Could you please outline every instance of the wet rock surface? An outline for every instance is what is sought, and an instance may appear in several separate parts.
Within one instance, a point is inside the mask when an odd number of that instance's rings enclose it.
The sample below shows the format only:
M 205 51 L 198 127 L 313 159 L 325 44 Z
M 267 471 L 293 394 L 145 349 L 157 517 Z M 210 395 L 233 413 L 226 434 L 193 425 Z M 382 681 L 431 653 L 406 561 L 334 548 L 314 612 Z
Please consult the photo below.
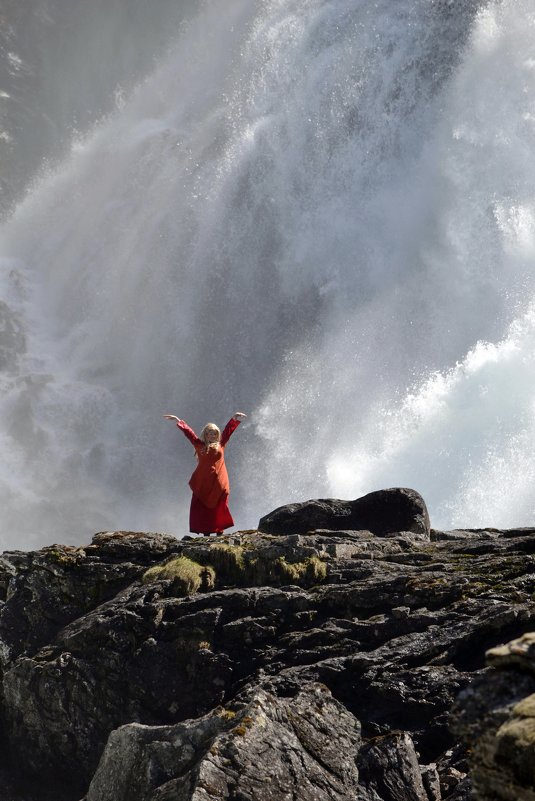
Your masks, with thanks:
M 0 560 L 3 754 L 11 773 L 30 782 L 25 801 L 54 790 L 58 801 L 125 799 L 143 801 L 227 799 L 358 799 L 364 801 L 465 801 L 472 797 L 467 749 L 474 753 L 473 776 L 479 799 L 510 797 L 484 795 L 485 776 L 499 772 L 504 759 L 511 766 L 502 784 L 515 780 L 528 800 L 534 792 L 529 759 L 535 674 L 529 667 L 533 646 L 529 639 L 501 651 L 495 649 L 535 629 L 535 529 L 436 532 L 402 530 L 379 536 L 368 530 L 327 530 L 322 524 L 307 534 L 244 532 L 209 539 L 126 532 L 104 532 L 82 549 L 58 545 L 29 553 L 5 553 Z M 493 667 L 484 664 L 488 649 Z M 527 742 L 524 757 L 517 744 Z

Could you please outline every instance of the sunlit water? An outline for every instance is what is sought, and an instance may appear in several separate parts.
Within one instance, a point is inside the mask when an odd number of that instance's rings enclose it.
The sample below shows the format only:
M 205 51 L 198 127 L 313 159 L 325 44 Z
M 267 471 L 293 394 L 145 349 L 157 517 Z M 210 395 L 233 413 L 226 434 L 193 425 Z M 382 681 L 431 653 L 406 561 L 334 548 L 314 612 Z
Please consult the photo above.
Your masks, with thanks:
M 357 0 L 212 0 L 177 38 L 175 45 L 122 108 L 74 144 L 69 160 L 36 181 L 1 233 L 2 297 L 22 330 L 12 349 L 26 349 L 2 374 L 0 492 L 3 547 L 28 547 L 53 541 L 82 542 L 95 530 L 125 528 L 187 533 L 188 477 L 195 464 L 190 444 L 161 415 L 174 412 L 198 429 L 209 419 L 222 425 L 235 409 L 250 414 L 226 449 L 232 484 L 231 506 L 238 527 L 251 527 L 274 506 L 311 497 L 355 497 L 384 486 L 411 486 L 425 495 L 435 527 L 534 524 L 535 344 L 535 159 L 535 1 Z

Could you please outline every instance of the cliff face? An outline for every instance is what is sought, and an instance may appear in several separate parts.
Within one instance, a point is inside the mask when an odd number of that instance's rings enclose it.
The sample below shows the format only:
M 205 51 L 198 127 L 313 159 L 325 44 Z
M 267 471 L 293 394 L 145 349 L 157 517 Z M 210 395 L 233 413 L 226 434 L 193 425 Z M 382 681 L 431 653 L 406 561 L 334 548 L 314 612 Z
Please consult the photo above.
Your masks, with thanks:
M 425 506 L 415 492 L 393 490 L 353 505 L 352 531 L 340 528 L 344 504 L 321 501 L 321 527 L 315 526 L 310 507 L 279 510 L 261 522 L 271 533 L 252 531 L 211 538 L 177 540 L 164 534 L 116 532 L 98 534 L 87 547 L 52 546 L 33 553 L 5 553 L 0 561 L 3 752 L 11 754 L 10 771 L 31 783 L 21 798 L 42 798 L 49 790 L 55 799 L 98 801 L 165 801 L 228 799 L 239 801 L 295 798 L 373 801 L 460 801 L 471 797 L 466 746 L 475 754 L 474 780 L 479 798 L 534 798 L 529 746 L 503 787 L 516 783 L 526 795 L 491 795 L 489 788 L 514 737 L 520 742 L 532 718 L 519 703 L 535 690 L 526 647 L 516 663 L 499 651 L 491 668 L 485 668 L 484 653 L 535 628 L 535 529 L 437 532 L 430 530 Z M 371 529 L 373 504 L 390 509 L 391 526 L 380 514 L 376 533 L 358 528 L 358 509 Z M 510 715 L 518 724 L 500 744 L 495 748 L 496 733 Z M 308 533 L 286 533 L 296 521 L 306 513 Z M 517 680 L 503 677 L 513 670 Z

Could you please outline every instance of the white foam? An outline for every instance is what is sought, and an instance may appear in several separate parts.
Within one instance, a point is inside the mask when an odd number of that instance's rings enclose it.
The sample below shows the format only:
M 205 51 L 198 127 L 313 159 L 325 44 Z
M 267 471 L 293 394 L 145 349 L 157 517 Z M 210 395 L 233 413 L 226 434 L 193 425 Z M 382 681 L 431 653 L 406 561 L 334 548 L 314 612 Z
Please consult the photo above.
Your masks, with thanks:
M 223 16 L 216 0 L 209 2 L 131 98 L 122 97 L 115 113 L 77 141 L 69 160 L 36 181 L 1 233 L 0 254 L 7 265 L 1 295 L 23 322 L 28 348 L 2 386 L 0 435 L 6 454 L 0 476 L 3 545 L 85 540 L 93 530 L 123 528 L 186 531 L 191 449 L 161 414 L 176 413 L 196 427 L 245 407 L 251 418 L 233 437 L 227 452 L 233 485 L 231 503 L 238 526 L 250 527 L 272 507 L 291 500 L 328 495 L 352 497 L 384 485 L 412 485 L 426 496 L 434 525 L 533 524 L 531 435 L 533 422 L 532 316 L 535 213 L 533 21 L 528 0 L 489 3 L 477 14 L 477 0 L 453 8 L 420 0 L 273 0 L 263 3 L 228 0 Z

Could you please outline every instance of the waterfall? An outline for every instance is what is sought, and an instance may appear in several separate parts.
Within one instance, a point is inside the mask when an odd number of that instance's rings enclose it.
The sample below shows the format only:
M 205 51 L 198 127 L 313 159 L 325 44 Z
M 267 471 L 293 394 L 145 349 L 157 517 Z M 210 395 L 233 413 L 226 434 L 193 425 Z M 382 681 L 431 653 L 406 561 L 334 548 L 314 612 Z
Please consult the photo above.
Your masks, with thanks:
M 279 504 L 311 497 L 354 497 L 384 486 L 412 486 L 425 495 L 435 527 L 533 524 L 534 336 L 535 163 L 533 159 L 535 80 L 533 0 L 229 0 L 209 0 L 178 32 L 173 44 L 120 107 L 73 142 L 69 158 L 36 178 L 0 232 L 2 341 L 0 399 L 2 547 L 31 547 L 53 541 L 82 542 L 101 529 L 167 530 L 180 536 L 187 532 L 188 478 L 194 466 L 191 446 L 161 415 L 174 412 L 199 430 L 208 419 L 223 425 L 236 409 L 250 414 L 227 446 L 232 489 L 230 505 L 239 528 L 254 527 L 260 516 Z

